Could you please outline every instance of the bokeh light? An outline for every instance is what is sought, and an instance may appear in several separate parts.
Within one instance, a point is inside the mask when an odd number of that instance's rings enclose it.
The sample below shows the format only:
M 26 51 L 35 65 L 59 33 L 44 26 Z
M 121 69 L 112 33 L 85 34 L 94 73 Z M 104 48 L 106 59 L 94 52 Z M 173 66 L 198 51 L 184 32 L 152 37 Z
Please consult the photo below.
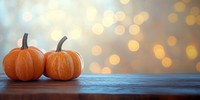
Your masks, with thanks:
M 197 7 L 192 7 L 190 11 L 191 14 L 195 16 L 196 16 L 200 13 L 200 9 Z
M 139 25 L 143 24 L 145 20 L 144 16 L 143 16 L 139 14 L 135 16 L 133 20 L 135 24 Z
M 166 57 L 162 59 L 162 64 L 165 68 L 169 68 L 172 64 L 172 60 L 168 57 Z
M 118 11 L 117 13 L 116 11 L 115 17 L 116 15 L 116 20 L 119 21 L 124 21 L 125 17 L 126 19 L 126 14 L 122 11 Z
M 87 8 L 87 13 L 86 11 L 87 15 L 86 13 L 87 16 L 87 19 L 90 21 L 94 21 L 97 14 L 97 9 L 95 7 L 91 6 Z
M 102 48 L 100 46 L 96 45 L 94 47 L 93 45 L 91 52 L 92 50 L 92 55 L 97 56 L 99 56 L 102 52 Z
M 157 59 L 163 59 L 165 56 L 165 51 L 162 45 L 158 44 L 156 44 L 155 46 L 154 44 L 153 50 L 154 54 Z
M 51 37 L 54 41 L 57 41 L 61 39 L 62 37 L 62 32 L 60 30 L 57 29 L 53 31 L 52 30 Z
M 175 10 L 178 12 L 183 12 L 185 10 L 186 6 L 184 3 L 180 1 L 181 2 L 177 2 L 174 6 Z
M 119 64 L 120 63 L 120 59 L 119 55 L 115 54 L 114 54 L 110 56 L 109 59 L 110 64 L 115 65 Z
M 198 56 L 198 52 L 196 47 L 193 45 L 188 45 L 186 48 L 186 54 L 189 59 L 194 59 Z
M 115 23 L 115 19 L 114 15 L 115 15 L 113 11 L 112 10 L 108 10 L 104 12 L 104 16 L 102 22 L 102 23 L 105 27 L 109 27 Z
M 196 22 L 196 17 L 193 15 L 190 15 L 186 16 L 186 17 L 185 21 L 187 25 L 191 25 L 190 26 L 195 24 Z
M 175 46 L 177 41 L 176 37 L 175 36 L 171 36 L 167 38 L 169 39 L 167 41 L 169 46 Z
M 101 73 L 104 74 L 111 74 L 112 72 L 110 68 L 108 67 L 104 67 L 103 69 L 102 67 Z
M 77 28 L 73 29 L 70 33 L 69 31 L 69 35 L 71 39 L 75 39 L 76 40 L 81 38 L 82 34 L 82 30 L 80 28 Z
M 103 33 L 104 29 L 103 25 L 101 24 L 96 24 L 92 27 L 92 31 L 96 34 L 99 35 Z
M 140 31 L 140 27 L 139 26 L 134 24 L 135 25 L 131 25 L 129 28 L 129 32 L 130 34 L 135 35 L 139 33 Z
M 125 5 L 129 3 L 129 0 L 120 0 L 121 3 Z
M 96 73 L 96 74 L 101 72 L 101 68 L 99 64 L 100 63 L 94 62 L 92 62 L 89 67 L 89 68 L 92 73 Z
M 141 14 L 139 15 L 143 16 L 144 21 L 147 21 L 149 18 L 149 13 L 145 11 L 143 11 L 139 13 Z
M 123 35 L 125 31 L 125 27 L 122 25 L 118 25 L 117 27 L 116 25 L 115 32 L 117 35 Z
M 131 40 L 128 42 L 128 46 L 129 50 L 133 52 L 138 51 L 140 45 L 139 44 L 136 40 Z
M 173 13 L 169 14 L 168 18 L 169 22 L 174 23 L 178 21 L 178 15 L 176 13 Z

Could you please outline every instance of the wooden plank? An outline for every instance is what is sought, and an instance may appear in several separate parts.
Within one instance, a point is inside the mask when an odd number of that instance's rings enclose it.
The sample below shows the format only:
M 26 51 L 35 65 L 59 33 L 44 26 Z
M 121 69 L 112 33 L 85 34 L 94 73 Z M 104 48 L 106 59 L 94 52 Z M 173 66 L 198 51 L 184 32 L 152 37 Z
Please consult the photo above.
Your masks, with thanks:
M 44 99 L 53 100 L 72 99 L 78 100 L 79 99 L 94 99 L 98 100 L 107 99 L 140 99 L 138 100 L 147 99 L 151 99 L 158 100 L 162 99 L 166 100 L 171 99 L 182 99 L 180 100 L 200 99 L 200 74 L 160 74 L 162 75 L 156 74 L 121 74 L 103 75 L 99 75 L 83 74 L 78 78 L 74 80 L 68 81 L 58 81 L 52 80 L 43 76 L 37 81 L 26 82 L 14 81 L 8 79 L 5 74 L 0 74 L 0 99 L 18 99 L 22 100 L 29 99 Z

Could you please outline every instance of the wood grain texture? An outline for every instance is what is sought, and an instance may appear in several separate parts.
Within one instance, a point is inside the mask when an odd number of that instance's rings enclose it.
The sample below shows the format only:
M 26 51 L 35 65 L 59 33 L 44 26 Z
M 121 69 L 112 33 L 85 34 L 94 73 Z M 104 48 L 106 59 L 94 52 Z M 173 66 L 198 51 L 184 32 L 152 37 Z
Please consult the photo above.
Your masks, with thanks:
M 8 99 L 13 100 L 11 99 L 20 100 L 32 99 L 34 100 L 38 99 L 55 100 L 64 100 L 69 99 L 80 100 L 101 100 L 105 99 L 112 100 L 110 99 L 119 100 L 117 99 L 124 100 L 131 99 L 142 100 L 146 100 L 150 99 L 155 100 L 172 100 L 170 99 L 179 100 L 191 100 L 196 99 L 194 100 L 200 99 L 200 74 L 163 74 L 159 75 L 155 74 L 122 74 L 102 75 L 98 75 L 82 74 L 79 78 L 69 81 L 58 81 L 52 80 L 43 76 L 37 81 L 26 82 L 14 81 L 8 79 L 4 74 L 0 74 L 0 100 Z

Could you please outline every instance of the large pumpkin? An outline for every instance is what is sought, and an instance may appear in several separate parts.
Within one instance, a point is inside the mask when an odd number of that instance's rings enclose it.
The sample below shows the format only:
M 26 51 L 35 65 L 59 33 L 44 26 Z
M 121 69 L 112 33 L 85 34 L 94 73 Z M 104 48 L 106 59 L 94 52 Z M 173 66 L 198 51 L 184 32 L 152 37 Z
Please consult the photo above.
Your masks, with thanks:
M 42 75 L 44 71 L 44 67 L 45 63 L 44 55 L 40 50 L 35 47 L 28 47 L 27 43 L 27 39 L 28 35 L 26 32 L 23 37 L 22 47 L 20 48 L 15 48 L 12 50 L 4 57 L 3 62 L 3 68 L 6 74 L 10 79 L 15 80 L 28 81 L 32 80 L 36 80 Z
M 82 58 L 79 53 L 74 51 L 68 50 L 62 50 L 62 45 L 67 38 L 65 35 L 59 42 L 57 46 L 57 50 L 55 51 L 47 52 L 45 55 L 45 60 L 46 64 L 45 68 L 44 75 L 50 78 L 57 80 L 70 80 L 76 78 L 80 76 L 83 65 L 83 61 Z

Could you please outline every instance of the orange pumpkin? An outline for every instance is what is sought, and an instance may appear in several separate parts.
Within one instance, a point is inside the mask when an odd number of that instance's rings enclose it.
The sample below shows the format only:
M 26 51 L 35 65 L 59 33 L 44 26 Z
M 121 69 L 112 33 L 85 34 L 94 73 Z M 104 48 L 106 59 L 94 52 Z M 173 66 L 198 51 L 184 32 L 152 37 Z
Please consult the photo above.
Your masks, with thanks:
M 26 32 L 23 37 L 22 47 L 20 48 L 15 48 L 12 50 L 4 57 L 3 62 L 3 68 L 6 74 L 10 79 L 15 80 L 28 81 L 32 80 L 36 80 L 42 75 L 44 71 L 44 67 L 45 63 L 44 55 L 40 50 L 35 47 L 28 47 L 27 43 L 27 39 L 28 35 Z
M 47 52 L 45 55 L 45 61 L 46 63 L 44 75 L 55 80 L 70 80 L 79 77 L 81 73 L 81 70 L 83 66 L 83 62 L 82 58 L 79 53 L 75 52 L 76 51 L 66 50 L 62 50 L 62 45 L 67 38 L 65 35 L 59 42 L 57 46 L 57 50 L 55 51 Z

